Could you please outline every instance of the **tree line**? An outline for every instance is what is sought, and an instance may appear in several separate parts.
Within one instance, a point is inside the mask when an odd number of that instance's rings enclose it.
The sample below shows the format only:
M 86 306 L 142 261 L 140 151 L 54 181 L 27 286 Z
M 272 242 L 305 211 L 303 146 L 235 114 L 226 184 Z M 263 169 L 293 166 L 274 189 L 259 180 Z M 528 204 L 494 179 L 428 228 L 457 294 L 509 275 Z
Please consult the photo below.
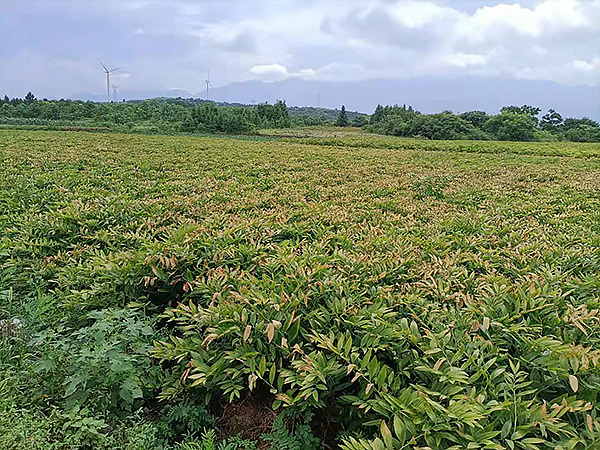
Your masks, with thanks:
M 291 125 L 288 109 L 284 101 L 279 101 L 274 104 L 259 104 L 251 107 L 219 106 L 212 102 L 205 101 L 201 102 L 181 99 L 168 99 L 164 98 L 136 101 L 101 103 L 86 101 L 58 100 L 38 100 L 30 91 L 24 99 L 16 98 L 10 99 L 6 96 L 0 100 L 0 118 L 2 123 L 18 125 L 99 126 L 121 131 L 178 132 L 218 132 L 234 134 L 250 133 L 261 128 L 285 128 Z
M 541 109 L 529 105 L 503 107 L 499 114 L 491 115 L 483 111 L 469 111 L 457 114 L 447 110 L 437 114 L 423 114 L 409 106 L 378 106 L 370 117 L 356 112 L 347 112 L 343 104 L 339 112 L 323 108 L 291 108 L 292 115 L 284 100 L 269 104 L 225 106 L 204 100 L 162 98 L 145 100 L 102 103 L 88 101 L 58 100 L 38 100 L 30 91 L 23 99 L 3 97 L 0 101 L 0 123 L 11 125 L 37 125 L 91 127 L 103 127 L 117 131 L 176 133 L 181 132 L 208 133 L 249 134 L 259 129 L 309 125 L 334 124 L 338 126 L 362 127 L 367 131 L 389 135 L 435 139 L 506 140 L 517 141 L 553 141 L 600 142 L 600 124 L 589 118 L 565 118 L 553 108 L 540 117 Z
M 553 108 L 540 117 L 541 109 L 528 105 L 503 107 L 498 115 L 490 115 L 483 111 L 469 111 L 458 114 L 448 111 L 435 114 L 422 114 L 409 106 L 386 106 L 378 105 L 364 128 L 368 131 L 389 135 L 435 139 L 505 140 L 516 141 L 559 141 L 563 140 L 579 142 L 600 142 L 600 124 L 589 118 L 565 118 Z M 347 119 L 344 119 L 344 107 L 338 117 L 337 125 L 343 126 L 347 124 Z

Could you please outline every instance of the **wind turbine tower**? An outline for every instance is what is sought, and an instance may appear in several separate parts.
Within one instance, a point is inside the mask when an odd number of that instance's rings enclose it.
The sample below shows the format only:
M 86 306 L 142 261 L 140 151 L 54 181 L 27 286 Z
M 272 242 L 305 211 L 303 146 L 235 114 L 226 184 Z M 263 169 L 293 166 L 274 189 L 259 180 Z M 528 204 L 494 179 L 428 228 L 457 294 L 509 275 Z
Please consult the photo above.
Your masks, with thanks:
M 106 72 L 106 77 L 107 97 L 107 101 L 110 102 L 110 73 L 120 69 L 120 67 L 114 68 L 109 70 L 100 60 L 98 60 L 102 67 L 103 67 L 105 74 Z
M 118 86 L 113 84 L 112 89 L 113 87 L 113 101 L 117 102 L 117 90 Z
M 205 81 L 206 85 L 206 99 L 208 102 L 209 98 L 209 87 L 211 86 L 210 77 L 210 69 L 208 69 L 207 78 Z

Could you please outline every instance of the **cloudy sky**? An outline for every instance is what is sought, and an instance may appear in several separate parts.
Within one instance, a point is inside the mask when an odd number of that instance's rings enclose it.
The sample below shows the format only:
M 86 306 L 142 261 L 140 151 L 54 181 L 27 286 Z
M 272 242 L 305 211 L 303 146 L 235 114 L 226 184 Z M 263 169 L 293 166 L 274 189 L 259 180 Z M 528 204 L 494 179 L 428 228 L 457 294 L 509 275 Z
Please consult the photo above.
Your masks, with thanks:
M 180 1 L 109 0 L 105 1 L 0 0 L 0 93 L 20 97 L 30 89 L 39 96 L 66 96 L 76 92 L 103 93 L 105 80 L 96 58 L 101 58 L 109 67 L 123 66 L 111 79 L 123 89 L 184 89 L 194 93 L 202 91 L 208 67 L 215 86 L 250 80 L 276 81 L 290 78 L 328 80 L 400 79 L 428 76 L 451 78 L 467 76 L 507 79 L 550 80 L 566 85 L 600 85 L 600 0 L 484 0 L 280 1 L 276 0 Z

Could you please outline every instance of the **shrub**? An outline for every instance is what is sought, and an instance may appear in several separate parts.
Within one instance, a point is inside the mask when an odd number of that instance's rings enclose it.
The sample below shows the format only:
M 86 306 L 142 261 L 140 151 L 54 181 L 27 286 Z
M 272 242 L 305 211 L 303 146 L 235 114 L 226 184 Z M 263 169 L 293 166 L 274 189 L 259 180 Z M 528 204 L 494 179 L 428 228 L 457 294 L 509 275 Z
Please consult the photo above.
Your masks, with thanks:
M 577 142 L 600 142 L 600 128 L 596 128 L 590 125 L 580 125 L 570 129 L 565 132 L 565 138 L 570 141 Z
M 473 127 L 471 123 L 451 113 L 444 113 L 432 115 L 420 115 L 415 117 L 412 121 L 410 127 L 410 135 L 415 136 L 422 136 L 431 139 L 444 139 L 448 140 L 465 139 L 482 139 L 489 138 L 485 133 Z
M 317 450 L 320 446 L 320 439 L 312 434 L 309 424 L 312 418 L 312 414 L 306 412 L 303 417 L 295 417 L 292 415 L 283 413 L 278 416 L 274 423 L 272 432 L 262 436 L 263 440 L 270 443 L 270 448 L 274 450 Z
M 559 141 L 559 137 L 557 134 L 547 130 L 536 130 L 534 133 L 534 140 L 540 142 L 555 142 Z
M 42 389 L 45 394 L 65 398 L 67 408 L 87 407 L 96 411 L 130 411 L 141 406 L 144 396 L 152 395 L 154 389 L 158 387 L 158 377 L 159 369 L 151 364 L 149 353 L 152 347 L 151 343 L 155 334 L 148 321 L 137 311 L 128 309 L 109 309 L 89 312 L 86 316 L 91 324 L 78 329 L 62 328 L 40 332 L 31 340 L 31 349 L 38 352 L 39 358 L 35 368 L 43 380 Z

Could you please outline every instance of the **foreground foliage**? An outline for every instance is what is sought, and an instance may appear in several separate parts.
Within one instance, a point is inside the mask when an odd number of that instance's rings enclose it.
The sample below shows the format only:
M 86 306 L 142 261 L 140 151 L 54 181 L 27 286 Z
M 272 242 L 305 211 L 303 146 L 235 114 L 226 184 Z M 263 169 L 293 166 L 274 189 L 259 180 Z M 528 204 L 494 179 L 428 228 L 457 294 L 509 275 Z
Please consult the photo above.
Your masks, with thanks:
M 263 399 L 278 418 L 261 440 L 274 448 L 316 448 L 320 445 L 338 445 L 346 449 L 399 448 L 585 449 L 600 446 L 600 422 L 597 409 L 600 381 L 600 168 L 598 145 L 484 143 L 458 142 L 453 146 L 361 136 L 293 139 L 259 142 L 227 139 L 46 132 L 1 131 L 0 226 L 0 284 L 2 332 L 0 351 L 0 448 L 251 448 L 257 443 L 216 434 L 222 420 L 210 413 L 213 404 Z M 327 422 L 334 436 L 319 427 Z

